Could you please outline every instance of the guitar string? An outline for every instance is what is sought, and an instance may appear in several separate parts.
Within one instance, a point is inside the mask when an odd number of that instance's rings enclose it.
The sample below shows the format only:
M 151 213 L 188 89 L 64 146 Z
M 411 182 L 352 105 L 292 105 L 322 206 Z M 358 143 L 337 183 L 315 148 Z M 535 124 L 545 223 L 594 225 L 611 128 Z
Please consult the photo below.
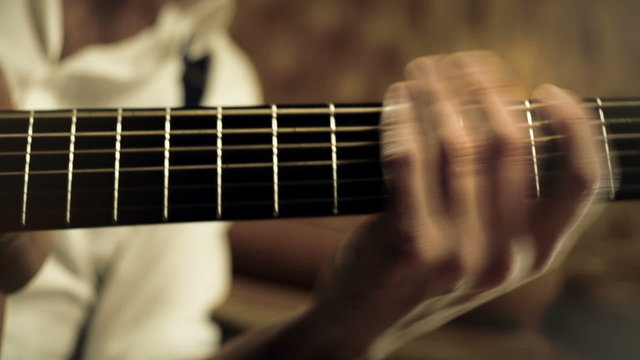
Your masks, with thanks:
M 332 160 L 309 160 L 305 161 L 295 161 L 279 162 L 279 167 L 305 166 L 322 166 L 331 165 Z M 245 168 L 253 169 L 256 168 L 273 168 L 273 162 L 262 162 L 260 163 L 243 163 L 223 164 L 222 169 Z M 203 165 L 170 165 L 168 170 L 200 170 L 217 169 L 217 164 L 207 164 Z M 166 168 L 163 166 L 150 166 L 124 167 L 120 166 L 120 173 L 128 172 L 151 171 L 161 171 Z M 113 167 L 106 167 L 105 168 L 83 169 L 73 168 L 72 173 L 94 173 L 113 172 Z M 377 163 L 379 159 L 354 159 L 352 160 L 339 160 L 338 165 Z M 69 170 L 31 170 L 29 175 L 67 174 Z M 5 171 L 0 173 L 0 176 L 19 175 L 24 175 L 24 171 Z
M 332 129 L 329 125 L 327 126 L 309 126 L 287 127 L 280 127 L 278 132 L 287 134 L 294 133 L 331 133 Z M 373 131 L 378 131 L 382 128 L 377 124 L 373 125 L 336 125 L 335 133 L 339 133 Z M 171 136 L 182 135 L 218 135 L 218 130 L 214 128 L 196 128 L 192 129 L 174 129 L 170 131 Z M 271 134 L 273 129 L 269 126 L 258 128 L 223 129 L 221 134 L 245 134 L 249 135 L 258 134 Z M 161 136 L 165 135 L 165 129 L 158 129 L 156 130 L 122 130 L 120 135 L 125 136 L 151 136 L 156 135 Z M 113 131 L 79 131 L 75 133 L 75 137 L 107 137 L 116 136 L 115 128 Z M 629 124 L 635 124 L 640 123 L 640 117 L 626 117 L 622 118 L 611 118 L 606 120 L 606 125 Z M 34 132 L 32 137 L 68 137 L 72 134 L 68 132 L 63 131 L 59 132 Z M 27 132 L 18 132 L 16 133 L 0 133 L 0 139 L 5 138 L 20 138 L 29 136 Z M 534 128 L 553 125 L 555 121 L 549 120 L 537 120 L 532 124 Z M 601 120 L 597 119 L 593 119 L 588 121 L 590 125 L 601 126 Z M 611 136 L 620 135 L 631 135 L 640 137 L 639 133 L 630 133 L 628 134 L 616 134 Z M 529 128 L 529 124 L 525 123 L 518 126 L 525 128 Z
M 279 149 L 329 148 L 333 145 L 328 142 L 309 142 L 307 143 L 281 143 L 277 145 Z M 220 150 L 243 150 L 272 149 L 273 145 L 269 144 L 246 144 L 237 145 L 223 145 Z M 168 151 L 214 151 L 218 150 L 218 146 L 212 145 L 210 146 L 191 146 L 173 147 Z M 345 141 L 343 142 L 336 142 L 336 146 L 347 147 L 369 146 L 379 145 L 379 141 Z M 152 152 L 156 151 L 163 152 L 167 150 L 163 147 L 135 147 L 129 148 L 121 147 L 121 152 Z M 625 133 L 623 134 L 609 134 L 606 139 L 613 140 L 631 140 L 640 139 L 640 133 Z M 75 154 L 106 153 L 114 153 L 115 148 L 109 148 L 87 149 L 79 149 L 75 150 Z M 536 137 L 536 143 L 544 143 L 563 139 L 565 135 L 546 135 Z M 33 150 L 31 153 L 35 155 L 45 155 L 68 154 L 68 150 Z M 305 131 L 298 128 L 280 128 L 278 132 L 289 133 L 303 133 L 307 132 L 316 133 L 315 131 Z M 71 136 L 72 134 L 55 133 L 39 134 L 34 133 L 31 137 L 55 137 L 53 136 L 66 137 Z M 25 151 L 0 151 L 0 156 L 17 155 L 25 156 Z M 123 131 L 119 133 L 115 131 L 111 134 L 99 136 L 109 136 L 144 135 L 139 133 L 133 134 Z M 85 136 L 97 136 L 89 133 L 75 132 L 74 138 Z M 23 134 L 0 134 L 0 138 L 5 137 L 16 137 Z M 165 134 L 164 130 L 152 133 L 152 135 L 160 135 L 164 138 Z M 216 130 L 208 130 L 207 133 L 218 136 Z M 592 136 L 594 140 L 603 140 L 604 136 Z M 346 131 L 363 132 L 362 126 L 358 129 L 348 130 Z M 377 130 L 379 127 L 366 127 L 366 130 Z M 273 130 L 269 129 L 262 132 L 266 134 L 271 134 Z M 182 133 L 169 132 L 173 137 Z M 523 142 L 529 143 L 530 139 L 522 139 Z M 328 133 L 319 135 L 330 135 L 330 128 Z M 200 134 L 203 132 L 191 133 L 194 134 Z M 29 136 L 28 132 L 25 136 Z M 640 117 L 638 121 L 640 124 Z
M 78 149 L 74 150 L 74 155 L 108 154 L 112 154 L 116 152 L 125 153 L 155 153 L 159 154 L 167 151 L 172 152 L 214 152 L 221 148 L 217 146 L 187 146 L 185 147 L 175 147 L 167 149 L 163 147 L 135 148 L 120 148 L 119 151 L 115 148 L 97 149 Z M 351 142 L 336 142 L 335 146 L 342 148 L 372 148 L 371 153 L 377 157 L 377 147 L 381 144 L 377 141 L 355 141 Z M 280 150 L 320 149 L 328 150 L 333 145 L 329 143 L 307 143 L 303 144 L 278 144 Z M 230 145 L 222 146 L 221 150 L 236 151 L 272 150 L 273 145 L 264 144 L 262 145 Z M 37 155 L 61 155 L 68 156 L 69 150 L 33 150 L 28 153 L 33 157 Z M 640 155 L 640 150 L 610 150 L 609 154 L 620 156 Z M 558 140 L 562 140 L 563 136 L 557 135 L 556 136 L 538 137 L 536 143 L 547 143 Z M 565 155 L 564 152 L 539 153 L 537 157 L 541 159 L 557 157 Z M 25 156 L 26 151 L 2 151 L 0 156 Z M 256 163 L 240 163 L 236 164 L 224 164 L 232 167 L 235 165 L 246 167 Z M 81 169 L 85 172 L 93 170 L 100 171 L 107 171 L 104 169 L 109 169 L 113 172 L 113 167 L 109 168 L 89 169 Z M 618 139 L 635 139 L 635 137 L 622 136 Z M 615 139 L 615 135 L 609 135 L 608 139 Z M 603 137 L 594 136 L 594 139 L 603 139 Z M 128 167 L 127 169 L 135 170 L 135 167 Z M 15 172 L 9 172 L 13 175 L 19 173 Z M 526 138 L 522 142 L 529 142 Z M 7 172 L 0 171 L 0 175 Z M 307 165 L 305 162 L 300 165 Z
M 281 205 L 287 205 L 302 204 L 306 205 L 312 203 L 325 203 L 331 207 L 333 200 L 331 197 L 319 197 L 317 198 L 307 198 L 281 199 Z M 225 208 L 232 207 L 244 206 L 248 207 L 261 204 L 269 206 L 273 205 L 271 200 L 239 200 L 235 201 L 231 200 L 223 204 Z M 173 210 L 184 208 L 202 207 L 213 208 L 217 206 L 217 202 L 183 202 L 181 203 L 175 203 L 170 205 Z M 344 205 L 345 202 L 362 201 L 369 202 L 373 200 L 385 200 L 389 196 L 385 194 L 371 196 L 354 196 L 341 198 L 340 203 Z M 119 210 L 123 212 L 127 210 L 144 209 L 157 209 L 163 207 L 160 205 L 146 205 L 133 205 L 121 206 Z M 66 211 L 62 208 L 58 209 L 49 207 L 45 209 L 36 208 L 31 209 L 31 212 L 40 214 L 47 213 L 58 213 Z M 72 211 L 102 210 L 109 209 L 108 207 L 91 206 L 85 207 L 75 206 Z M 640 184 L 636 184 L 628 191 L 636 191 L 640 190 Z M 210 214 L 212 219 L 215 219 L 215 214 Z M 272 211 L 267 212 L 275 217 Z
M 295 199 L 283 199 L 282 204 L 287 205 L 317 203 L 330 203 L 334 200 L 330 198 L 299 198 Z M 231 201 L 224 204 L 225 207 L 229 207 L 263 205 L 273 206 L 272 200 L 253 200 L 251 201 Z M 345 197 L 340 199 L 341 203 L 348 202 L 355 202 L 360 201 L 369 202 L 372 200 L 383 200 L 388 197 L 385 195 L 377 195 L 375 196 L 355 196 Z M 208 202 L 192 203 L 184 202 L 186 203 L 172 204 L 172 209 L 176 209 L 188 207 L 205 207 L 210 208 L 216 206 L 216 202 Z M 162 205 L 142 205 L 138 206 L 124 206 L 120 208 L 123 212 L 127 210 L 150 209 L 157 209 Z M 42 210 L 32 210 L 33 213 L 44 214 L 48 213 L 53 214 L 57 213 L 58 209 L 52 208 Z M 85 208 L 74 208 L 76 211 L 99 210 L 105 209 L 101 207 L 87 207 Z M 213 219 L 215 219 L 215 214 L 208 214 Z M 269 212 L 273 216 L 273 212 Z
M 273 183 L 268 181 L 255 181 L 251 182 L 235 181 L 224 184 L 224 189 L 231 189 L 235 188 L 244 189 L 255 187 L 262 187 L 269 188 L 273 186 Z M 331 185 L 334 180 L 317 180 L 289 180 L 279 182 L 282 187 L 290 186 L 294 187 L 299 186 Z M 384 177 L 364 177 L 362 178 L 351 178 L 338 180 L 337 182 L 343 185 L 382 182 Z M 209 183 L 187 184 L 185 185 L 173 184 L 169 187 L 173 190 L 202 189 L 215 189 L 216 185 Z M 163 190 L 164 186 L 160 185 L 150 186 L 120 186 L 120 192 L 140 190 Z M 74 193 L 110 193 L 113 189 L 79 188 L 74 188 Z M 542 174 L 547 181 L 553 177 L 562 174 L 561 170 L 548 170 Z M 624 169 L 629 173 L 640 173 L 640 167 L 628 167 Z M 34 192 L 39 193 L 64 193 L 64 190 L 42 190 Z M 13 192 L 0 191 L 1 195 Z M 635 185 L 634 181 L 623 185 Z
M 265 193 L 270 193 L 271 187 L 273 186 L 271 182 L 245 182 L 239 181 L 237 182 L 225 184 L 224 189 L 229 190 L 236 188 L 242 189 L 244 191 L 262 187 Z M 332 184 L 332 180 L 290 180 L 280 182 L 281 189 L 289 189 L 292 187 L 306 186 L 309 190 L 309 186 L 320 185 L 325 185 L 325 191 L 327 186 Z M 340 185 L 344 186 L 349 184 L 360 187 L 366 184 L 373 184 L 383 189 L 382 177 L 367 177 L 363 178 L 344 179 L 337 181 Z M 157 191 L 164 190 L 163 186 L 157 185 L 155 186 L 122 186 L 120 189 L 121 196 L 129 195 L 138 198 L 138 194 L 150 191 Z M 173 184 L 170 190 L 180 199 L 180 190 L 205 190 L 212 192 L 215 187 L 211 184 L 201 184 L 179 185 Z M 75 195 L 79 200 L 84 196 L 101 193 L 111 193 L 111 188 L 106 190 L 87 188 L 77 188 L 73 190 Z M 624 183 L 617 191 L 634 191 L 634 189 L 640 189 L 640 183 L 636 181 Z M 561 174 L 561 170 L 552 170 L 544 173 L 544 178 L 545 184 L 551 180 L 552 176 Z M 45 191 L 32 191 L 32 196 L 49 194 L 64 193 L 62 190 L 49 190 Z M 640 167 L 628 167 L 624 169 L 627 173 L 640 173 Z M 327 192 L 327 197 L 322 199 L 329 201 L 334 201 L 333 197 Z M 607 185 L 600 185 L 602 189 L 608 188 Z M 92 195 L 90 200 L 94 201 L 95 199 Z M 8 193 L 0 191 L 0 194 Z M 172 202 L 171 207 L 175 206 Z
M 253 144 L 249 145 L 227 145 L 219 146 L 215 145 L 207 146 L 177 146 L 169 149 L 170 152 L 209 151 L 225 150 L 229 151 L 242 150 L 264 150 L 271 149 L 273 145 L 261 144 Z M 317 143 L 308 143 L 278 144 L 279 149 L 291 149 L 295 150 L 306 149 L 325 149 L 330 148 L 331 144 L 329 143 L 315 142 Z M 378 141 L 353 141 L 351 142 L 340 142 L 336 144 L 339 147 L 368 147 L 381 145 Z M 157 152 L 164 152 L 164 147 L 139 147 L 137 148 L 122 148 L 118 151 L 122 153 Z M 103 148 L 101 149 L 82 149 L 74 151 L 77 154 L 97 154 L 106 153 L 110 154 L 117 150 L 113 148 Z M 40 150 L 38 151 L 32 151 L 31 154 L 38 155 L 64 155 L 68 154 L 68 150 Z M 24 156 L 26 152 L 20 151 L 0 151 L 0 156 L 8 156 L 19 155 Z
M 302 105 L 298 107 L 279 107 L 279 115 L 329 115 L 331 111 L 327 106 L 315 105 Z M 370 104 L 362 106 L 336 105 L 336 115 L 372 113 L 380 113 L 384 108 L 379 104 Z M 265 107 L 223 108 L 224 115 L 272 115 L 271 106 L 263 106 Z M 177 116 L 216 116 L 217 108 L 200 108 L 192 109 L 176 108 L 171 111 Z M 631 107 L 640 106 L 640 99 L 632 99 L 612 100 L 602 99 L 602 108 L 625 107 Z M 151 116 L 164 116 L 165 109 L 129 109 L 123 111 L 123 116 L 138 116 L 142 117 Z M 115 116 L 115 109 L 81 109 L 81 116 L 102 117 L 108 117 Z M 39 117 L 56 118 L 66 118 L 72 110 L 56 110 L 52 111 L 38 111 Z M 11 118 L 18 114 L 28 116 L 28 111 L 19 111 L 0 111 L 0 119 Z M 587 100 L 581 105 L 585 108 L 599 109 L 600 105 L 594 100 Z M 528 108 L 521 103 L 508 106 L 508 110 L 524 111 Z M 544 104 L 532 100 L 530 109 L 544 108 Z
M 284 205 L 322 203 L 333 204 L 333 196 L 329 196 L 300 198 L 301 197 L 291 198 L 284 198 L 280 199 L 280 204 Z M 225 207 L 244 206 L 265 205 L 272 206 L 272 200 L 230 200 L 224 204 Z M 183 202 L 169 204 L 172 209 L 200 207 L 204 207 L 211 208 L 218 205 L 217 202 L 192 202 L 187 201 Z M 341 197 L 340 202 L 382 200 L 389 198 L 385 192 L 377 195 L 355 196 Z M 158 209 L 162 205 L 132 205 L 120 207 L 120 211 L 143 209 Z M 87 207 L 75 206 L 74 211 L 82 211 L 94 209 L 103 211 L 105 207 Z M 627 191 L 636 191 L 640 190 L 640 184 L 634 183 L 623 187 Z M 35 213 L 57 213 L 55 209 L 48 209 L 44 211 L 36 208 L 31 210 Z M 131 189 L 131 192 L 139 191 L 160 190 L 160 186 L 155 188 Z M 272 184 L 266 184 L 268 187 Z
M 269 187 L 274 186 L 272 182 L 265 181 L 251 182 L 245 182 L 240 181 L 224 184 L 224 189 L 232 189 L 236 188 L 240 189 L 264 187 Z M 289 180 L 280 182 L 282 186 L 298 186 L 331 185 L 333 180 Z M 384 180 L 380 177 L 365 177 L 361 178 L 353 178 L 338 180 L 338 183 L 343 185 L 379 182 Z M 187 190 L 210 189 L 215 189 L 216 185 L 211 183 L 198 183 L 200 184 L 179 185 L 175 184 L 171 185 L 171 189 Z M 120 189 L 124 191 L 143 190 L 162 190 L 163 186 L 159 185 L 153 186 L 146 185 L 144 186 L 129 186 L 123 187 Z M 84 193 L 95 193 L 110 192 L 110 189 L 82 188 L 76 188 L 73 192 Z M 60 190 L 40 190 L 39 193 L 55 193 L 60 192 Z M 7 194 L 13 192 L 0 191 L 0 194 Z
M 291 180 L 282 182 L 283 186 L 294 186 L 316 184 L 330 184 L 330 180 Z M 267 182 L 254 182 L 250 183 L 244 182 L 237 182 L 233 183 L 225 184 L 225 188 L 234 187 L 260 186 L 265 185 L 273 186 L 273 183 Z M 363 182 L 378 181 L 382 181 L 383 177 L 369 177 L 365 178 L 355 178 L 338 180 L 339 183 L 345 183 L 363 181 Z M 176 166 L 170 170 L 176 171 L 185 170 L 193 170 L 216 169 L 216 166 Z M 68 171 L 62 170 L 45 170 L 41 171 L 33 171 L 29 175 L 66 175 Z M 132 171 L 155 171 L 159 173 L 164 170 L 164 166 L 141 168 L 125 168 L 120 170 L 124 172 Z M 369 161 L 363 160 L 343 160 L 338 165 L 359 164 L 374 164 L 378 162 L 374 160 Z M 629 174 L 640 173 L 640 167 L 636 166 L 622 166 L 618 169 Z M 561 169 L 546 169 L 540 173 L 547 179 L 561 173 Z M 90 171 L 82 169 L 75 169 L 74 174 L 83 173 L 109 173 L 112 169 L 96 169 L 100 171 Z M 319 161 L 315 162 L 306 162 L 303 166 L 307 167 L 312 166 L 324 166 L 331 165 L 329 161 Z M 212 187 L 216 186 L 209 183 L 204 184 L 190 185 L 180 185 L 172 184 L 171 188 L 189 187 L 196 186 Z M 264 163 L 259 166 L 264 169 L 271 167 L 272 163 Z M 0 175 L 21 175 L 20 171 L 11 173 L 4 173 Z M 120 190 L 139 188 L 121 185 Z M 283 163 L 283 166 L 296 166 L 296 164 L 290 163 Z M 74 188 L 74 192 L 82 189 Z M 243 167 L 245 168 L 256 169 L 252 167 Z M 235 165 L 244 165 L 242 164 L 232 164 Z M 98 193 L 103 190 L 97 190 Z M 628 180 L 625 185 L 629 183 Z
M 181 186 L 175 185 L 171 186 L 172 193 L 178 197 L 185 194 L 183 191 L 188 191 L 195 192 L 198 196 L 207 195 L 211 196 L 215 195 L 215 185 L 209 184 L 201 184 L 199 185 L 185 185 Z M 224 189 L 229 190 L 235 188 L 243 190 L 248 190 L 252 188 L 258 188 L 264 191 L 265 196 L 271 195 L 270 188 L 272 183 L 263 182 L 259 183 L 238 183 L 231 185 L 225 185 Z M 126 187 L 121 189 L 121 194 L 134 196 L 136 194 L 155 192 L 156 194 L 163 191 L 163 186 L 152 186 Z M 372 186 L 379 187 L 380 192 L 384 189 L 382 179 L 372 178 L 370 179 L 352 179 L 348 181 L 340 181 L 339 184 L 344 185 Z M 331 194 L 331 189 L 327 187 L 332 182 L 324 181 L 315 181 L 298 184 L 294 182 L 286 182 L 283 186 L 312 186 L 316 185 L 325 186 L 323 192 L 328 196 L 324 199 L 333 201 Z M 95 201 L 95 195 L 110 193 L 109 189 L 104 190 L 92 189 L 74 189 L 74 194 L 82 199 L 82 196 L 91 196 L 88 200 Z M 63 191 L 51 190 L 45 191 L 37 191 L 32 194 L 45 195 L 60 194 L 64 193 Z M 634 187 L 640 187 L 640 181 L 623 185 L 622 190 L 626 191 Z M 609 189 L 609 185 L 600 185 L 598 189 Z M 108 201 L 104 203 L 110 207 L 112 202 Z M 0 194 L 11 194 L 7 192 L 0 192 Z M 137 194 L 135 199 L 139 199 Z
M 296 161 L 281 162 L 279 165 L 284 167 L 293 166 L 319 166 L 332 165 L 333 160 L 300 160 Z M 232 163 L 222 164 L 222 168 L 254 168 L 273 167 L 273 162 L 240 162 Z M 205 164 L 181 165 L 169 165 L 168 170 L 198 170 L 217 169 L 219 165 L 206 163 Z M 379 162 L 378 154 L 372 149 L 371 152 L 373 156 L 369 158 L 345 159 L 338 161 L 336 165 L 343 165 L 356 163 Z M 121 165 L 118 172 L 146 171 L 163 170 L 165 166 L 132 166 L 126 167 Z M 115 167 L 102 167 L 100 168 L 84 168 L 80 169 L 76 168 L 72 169 L 72 173 L 90 173 L 113 172 Z M 640 155 L 640 150 L 611 150 L 609 154 L 621 157 L 635 156 Z M 69 174 L 69 169 L 63 169 L 35 170 L 32 168 L 29 174 Z M 567 154 L 558 150 L 557 152 L 538 154 L 537 159 L 549 159 L 558 158 Z M 363 147 L 371 148 L 378 144 L 375 142 L 367 142 L 361 146 L 356 143 L 349 143 L 350 147 Z M 0 176 L 15 175 L 24 175 L 25 171 L 0 171 Z M 94 153 L 98 150 L 74 150 L 75 155 L 81 154 Z M 41 152 L 31 151 L 30 154 L 32 158 L 36 155 L 46 155 L 55 154 L 52 152 Z M 24 156 L 26 152 L 12 152 L 10 153 L 0 153 L 3 156 L 13 155 L 18 156 Z M 151 151 L 159 154 L 166 150 L 163 148 L 155 148 Z M 100 152 L 110 153 L 114 153 L 116 149 L 101 149 Z M 69 151 L 62 151 L 54 152 L 58 155 L 68 155 Z M 207 151 L 215 151 L 218 147 L 211 146 Z M 178 149 L 174 148 L 169 150 L 178 151 L 190 151 L 186 149 Z M 531 159 L 532 155 L 523 155 L 523 159 Z M 119 153 L 125 153 L 127 149 L 121 149 Z M 136 152 L 145 152 L 147 151 L 136 149 Z M 194 151 L 204 151 L 200 149 Z M 291 147 L 292 150 L 297 147 Z

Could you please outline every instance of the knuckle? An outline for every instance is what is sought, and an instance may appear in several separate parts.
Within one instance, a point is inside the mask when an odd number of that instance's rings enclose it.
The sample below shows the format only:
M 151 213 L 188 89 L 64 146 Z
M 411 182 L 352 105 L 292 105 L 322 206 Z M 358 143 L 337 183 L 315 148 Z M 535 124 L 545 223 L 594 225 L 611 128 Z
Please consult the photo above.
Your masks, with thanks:
M 408 84 L 409 91 L 413 98 L 424 104 L 432 104 L 441 103 L 447 101 L 447 96 L 442 87 L 438 85 L 435 81 L 430 82 L 420 81 L 413 81 Z
M 488 157 L 490 148 L 490 144 L 487 138 L 483 136 L 477 136 L 471 137 L 464 134 L 460 134 L 455 136 L 448 136 L 443 145 L 444 148 L 449 160 L 460 165 L 473 165 L 486 160 Z
M 421 78 L 426 76 L 430 76 L 432 73 L 431 69 L 435 64 L 435 57 L 430 57 L 425 56 L 414 59 L 405 66 L 405 76 L 410 79 Z
M 472 72 L 467 75 L 473 83 L 467 89 L 470 96 L 476 98 L 485 98 L 501 92 L 507 88 L 505 85 L 500 84 L 492 78 L 485 76 L 485 74 L 480 74 L 483 76 L 479 76 L 478 72 Z
M 469 137 L 462 135 L 457 136 L 453 135 L 444 136 L 444 146 L 446 150 L 449 157 L 453 160 L 464 161 L 473 157 L 475 153 L 474 145 Z

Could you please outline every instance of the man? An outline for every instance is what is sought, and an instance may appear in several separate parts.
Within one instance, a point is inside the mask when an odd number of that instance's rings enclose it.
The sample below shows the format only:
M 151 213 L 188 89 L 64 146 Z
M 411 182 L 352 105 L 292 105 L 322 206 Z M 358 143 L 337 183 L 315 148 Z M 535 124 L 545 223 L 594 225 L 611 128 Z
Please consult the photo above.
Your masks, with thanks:
M 601 173 L 588 122 L 591 117 L 569 93 L 547 84 L 534 95 L 542 101 L 541 111 L 562 138 L 568 161 L 548 200 L 530 199 L 531 144 L 527 128 L 523 126 L 522 112 L 513 112 L 511 85 L 501 71 L 503 65 L 487 53 L 470 53 L 418 59 L 407 66 L 407 80 L 391 87 L 385 98 L 386 108 L 381 125 L 383 163 L 391 199 L 387 210 L 357 229 L 340 249 L 312 306 L 294 319 L 245 335 L 217 351 L 217 329 L 207 321 L 207 311 L 223 298 L 228 275 L 221 224 L 177 225 L 42 233 L 6 234 L 0 245 L 0 278 L 3 292 L 13 292 L 37 274 L 24 290 L 9 298 L 5 353 L 10 358 L 68 358 L 75 352 L 89 358 L 203 358 L 352 359 L 367 355 L 380 357 L 410 337 L 442 324 L 453 317 L 536 276 L 567 250 L 566 234 L 592 198 Z M 226 35 L 230 1 L 37 1 L 1 5 L 0 57 L 14 108 L 173 106 L 182 104 L 179 81 L 182 57 L 212 53 L 211 73 L 203 99 L 204 105 L 249 104 L 260 100 L 250 65 Z M 78 341 L 82 328 L 87 328 L 84 341 Z

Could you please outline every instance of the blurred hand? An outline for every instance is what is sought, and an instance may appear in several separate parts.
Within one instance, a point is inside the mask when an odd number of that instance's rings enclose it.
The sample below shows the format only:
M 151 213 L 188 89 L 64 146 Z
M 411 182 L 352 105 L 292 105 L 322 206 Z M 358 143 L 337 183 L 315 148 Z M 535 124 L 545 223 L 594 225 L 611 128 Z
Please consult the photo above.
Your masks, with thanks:
M 542 112 L 557 134 L 564 137 L 561 146 L 567 157 L 561 175 L 553 185 L 547 198 L 535 199 L 530 195 L 534 186 L 531 143 L 523 109 L 515 111 L 514 89 L 502 71 L 503 65 L 490 53 L 471 52 L 442 57 L 419 58 L 407 66 L 407 80 L 390 88 L 385 99 L 386 108 L 382 122 L 382 157 L 391 197 L 388 211 L 355 232 L 338 254 L 318 298 L 317 312 L 323 316 L 338 316 L 343 323 L 358 324 L 359 338 L 354 343 L 366 347 L 388 327 L 401 331 L 415 323 L 429 321 L 436 326 L 469 308 L 507 291 L 539 274 L 567 248 L 562 237 L 581 215 L 600 178 L 599 158 L 588 122 L 592 117 L 572 94 L 551 85 L 542 86 L 534 94 L 541 102 Z M 350 333 L 356 330 L 347 326 L 343 330 Z

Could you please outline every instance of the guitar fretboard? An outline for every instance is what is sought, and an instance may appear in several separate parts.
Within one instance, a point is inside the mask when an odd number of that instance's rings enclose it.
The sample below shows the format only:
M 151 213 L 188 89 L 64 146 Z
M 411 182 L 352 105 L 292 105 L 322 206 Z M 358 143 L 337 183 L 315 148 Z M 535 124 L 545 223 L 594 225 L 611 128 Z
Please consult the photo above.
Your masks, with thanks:
M 0 113 L 0 209 L 4 229 L 38 229 L 211 220 L 221 220 L 362 213 L 380 210 L 384 192 L 378 157 L 378 122 L 381 106 L 336 106 L 306 107 L 271 106 L 247 108 L 18 111 Z
M 153 109 L 94 109 L 50 111 L 0 111 L 0 225 L 3 230 L 27 230 L 214 220 L 228 220 L 370 213 L 381 210 L 386 196 L 379 158 L 379 119 L 382 108 L 380 104 L 356 105 L 265 106 L 245 108 Z M 640 100 L 586 100 L 585 105 L 593 108 L 596 118 L 592 121 L 607 159 L 611 199 L 636 198 L 640 193 L 640 142 Z M 558 151 L 561 139 L 554 135 L 536 104 L 528 101 L 513 107 L 524 117 L 523 126 L 529 127 L 531 151 L 531 171 L 535 185 L 532 196 L 544 196 L 545 184 L 552 180 L 564 154 Z M 619 183 L 621 189 L 614 195 L 612 186 Z

